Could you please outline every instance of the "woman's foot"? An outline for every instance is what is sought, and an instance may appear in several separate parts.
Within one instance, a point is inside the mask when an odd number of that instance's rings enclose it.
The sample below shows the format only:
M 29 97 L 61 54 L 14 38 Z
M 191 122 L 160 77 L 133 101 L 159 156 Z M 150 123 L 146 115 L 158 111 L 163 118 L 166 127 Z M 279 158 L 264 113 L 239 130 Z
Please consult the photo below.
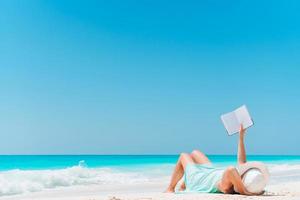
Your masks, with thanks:
M 183 181 L 181 185 L 180 184 L 180 189 L 178 190 L 183 191 L 186 189 L 185 183 Z
M 167 189 L 163 192 L 166 193 L 174 193 L 175 192 L 174 189 L 170 188 Z

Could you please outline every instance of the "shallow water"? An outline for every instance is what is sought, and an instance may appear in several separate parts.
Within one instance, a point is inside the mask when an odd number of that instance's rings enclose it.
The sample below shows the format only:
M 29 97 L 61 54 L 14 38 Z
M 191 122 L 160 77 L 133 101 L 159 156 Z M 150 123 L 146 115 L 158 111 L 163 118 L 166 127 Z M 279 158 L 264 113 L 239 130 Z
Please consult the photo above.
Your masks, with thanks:
M 62 187 L 66 187 L 90 185 L 100 185 L 135 184 L 144 183 L 142 184 L 161 182 L 167 182 L 178 157 L 177 155 L 127 156 L 108 156 L 86 155 L 46 156 L 0 156 L 0 194 L 1 196 L 33 192 Z M 267 163 L 271 174 L 271 178 L 270 183 L 273 184 L 292 181 L 300 181 L 300 156 L 248 156 L 248 161 L 257 160 Z M 220 166 L 235 165 L 236 161 L 236 156 L 215 155 L 209 157 L 213 162 Z

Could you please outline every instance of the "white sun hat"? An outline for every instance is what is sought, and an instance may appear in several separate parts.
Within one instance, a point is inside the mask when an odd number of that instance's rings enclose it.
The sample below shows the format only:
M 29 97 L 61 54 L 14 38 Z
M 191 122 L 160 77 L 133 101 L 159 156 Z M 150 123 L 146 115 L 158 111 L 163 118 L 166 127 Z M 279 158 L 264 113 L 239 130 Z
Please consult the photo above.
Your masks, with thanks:
M 260 162 L 255 161 L 253 162 L 247 162 L 243 164 L 237 166 L 237 169 L 242 178 L 242 180 L 245 186 L 247 191 L 254 194 L 259 194 L 263 192 L 266 185 L 267 185 L 270 176 L 266 165 Z

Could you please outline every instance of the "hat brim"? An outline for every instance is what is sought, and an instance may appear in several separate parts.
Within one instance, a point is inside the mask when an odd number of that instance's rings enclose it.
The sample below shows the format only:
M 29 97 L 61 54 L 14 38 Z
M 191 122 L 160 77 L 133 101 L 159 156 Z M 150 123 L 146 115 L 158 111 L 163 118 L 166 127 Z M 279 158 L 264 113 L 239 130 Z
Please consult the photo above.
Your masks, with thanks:
M 243 164 L 241 164 L 236 167 L 241 177 L 242 176 L 249 170 L 252 169 L 257 169 L 261 172 L 264 177 L 266 181 L 266 183 L 269 179 L 270 175 L 266 165 L 261 162 L 255 161 L 251 161 L 253 162 L 247 162 Z

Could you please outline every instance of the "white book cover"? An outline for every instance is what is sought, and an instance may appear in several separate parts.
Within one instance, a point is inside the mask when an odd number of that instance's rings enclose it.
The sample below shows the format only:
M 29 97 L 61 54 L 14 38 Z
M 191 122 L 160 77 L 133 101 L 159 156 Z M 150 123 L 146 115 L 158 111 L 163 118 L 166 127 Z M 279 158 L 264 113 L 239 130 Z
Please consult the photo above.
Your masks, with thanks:
M 232 135 L 239 132 L 241 123 L 243 125 L 244 129 L 246 129 L 250 127 L 254 124 L 252 119 L 247 109 L 246 105 L 244 105 L 231 112 L 221 115 L 221 119 L 229 135 Z

